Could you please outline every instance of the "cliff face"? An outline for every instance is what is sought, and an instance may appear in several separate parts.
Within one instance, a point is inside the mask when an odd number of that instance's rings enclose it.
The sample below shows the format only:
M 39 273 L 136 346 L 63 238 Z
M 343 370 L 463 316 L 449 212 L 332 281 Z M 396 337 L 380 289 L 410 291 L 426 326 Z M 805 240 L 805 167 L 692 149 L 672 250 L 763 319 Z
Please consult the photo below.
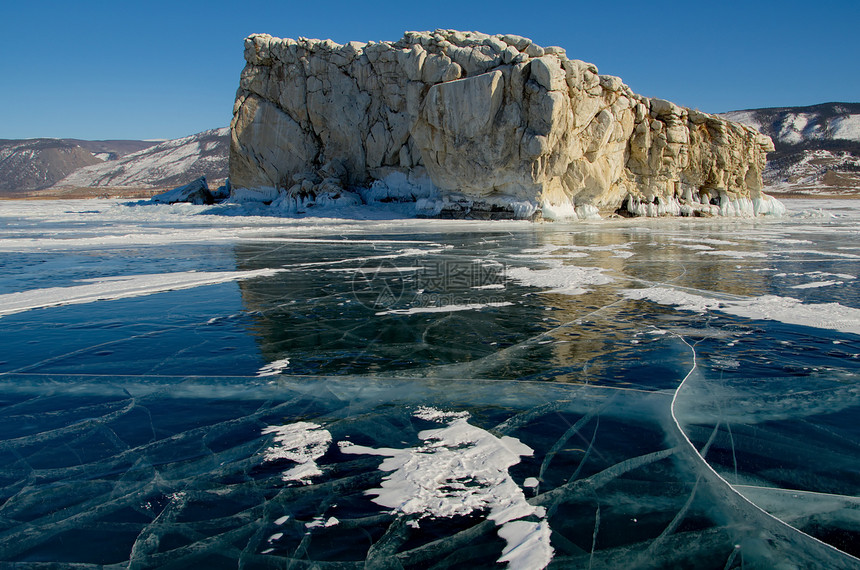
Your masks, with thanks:
M 714 212 L 716 208 L 744 202 L 753 213 L 759 206 L 766 152 L 774 150 L 769 138 L 744 125 L 633 93 L 618 77 L 599 75 L 596 66 L 568 58 L 560 47 L 543 48 L 520 36 L 438 30 L 434 32 L 407 32 L 399 42 L 337 44 L 329 40 L 280 39 L 254 34 L 245 41 L 245 65 L 231 123 L 230 176 L 233 188 L 256 189 L 271 199 L 277 195 L 298 200 L 323 193 L 330 195 L 369 185 L 399 171 L 413 177 L 425 172 L 445 199 L 493 202 L 525 201 L 557 214 L 621 208 L 638 214 Z

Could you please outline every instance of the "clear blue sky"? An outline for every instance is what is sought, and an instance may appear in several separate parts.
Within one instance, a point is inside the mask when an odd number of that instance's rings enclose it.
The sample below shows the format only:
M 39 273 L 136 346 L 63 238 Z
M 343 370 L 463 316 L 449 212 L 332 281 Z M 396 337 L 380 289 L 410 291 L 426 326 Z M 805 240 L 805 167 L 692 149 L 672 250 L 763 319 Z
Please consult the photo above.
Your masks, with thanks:
M 0 138 L 69 137 L 88 139 L 129 138 L 174 138 L 229 124 L 243 58 L 243 37 L 261 31 L 275 36 L 329 38 L 338 42 L 399 39 L 404 31 L 445 28 L 525 35 L 540 45 L 564 46 L 569 57 L 596 63 L 602 73 L 620 76 L 635 92 L 711 112 L 761 107 L 806 105 L 830 101 L 860 101 L 860 0 L 706 1 L 579 1 L 503 2 L 404 0 L 394 2 L 342 1 L 161 1 L 133 2 L 5 0 L 0 21 L 0 110 Z

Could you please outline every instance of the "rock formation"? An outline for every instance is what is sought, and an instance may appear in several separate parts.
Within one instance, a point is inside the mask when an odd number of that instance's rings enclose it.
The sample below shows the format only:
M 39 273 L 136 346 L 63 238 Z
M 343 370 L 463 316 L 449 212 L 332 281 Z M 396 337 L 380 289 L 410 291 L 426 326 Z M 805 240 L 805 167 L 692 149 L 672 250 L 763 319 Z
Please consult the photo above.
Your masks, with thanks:
M 585 215 L 599 210 L 641 214 L 757 213 L 771 207 L 761 194 L 765 154 L 774 149 L 770 139 L 748 127 L 661 100 L 636 95 L 619 78 L 600 74 L 594 65 L 567 58 L 562 47 L 541 47 L 521 36 L 438 30 L 431 32 L 407 32 L 400 41 L 338 44 L 328 40 L 274 38 L 268 35 L 253 35 L 245 40 L 246 66 L 242 73 L 231 125 L 230 176 L 235 196 L 308 205 L 323 194 L 330 201 L 357 201 L 353 192 L 383 182 L 395 173 L 414 182 L 426 174 L 439 192 L 435 213 L 468 205 L 532 204 L 533 208 L 506 208 L 513 214 L 542 212 L 545 217 Z
M 182 202 L 186 202 L 199 205 L 207 205 L 215 203 L 215 198 L 209 188 L 205 176 L 193 180 L 193 181 L 187 184 L 153 196 L 150 200 L 154 203 L 172 204 Z

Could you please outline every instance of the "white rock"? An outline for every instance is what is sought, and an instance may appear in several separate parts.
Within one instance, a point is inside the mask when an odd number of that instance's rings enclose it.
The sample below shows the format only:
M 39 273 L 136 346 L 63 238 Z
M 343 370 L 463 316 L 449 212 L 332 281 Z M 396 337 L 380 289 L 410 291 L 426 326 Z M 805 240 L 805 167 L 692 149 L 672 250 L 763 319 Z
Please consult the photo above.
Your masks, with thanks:
M 566 58 L 563 48 L 542 48 L 522 36 L 436 30 L 432 32 L 407 32 L 400 42 L 351 42 L 342 46 L 330 41 L 273 39 L 270 35 L 253 35 L 244 42 L 247 63 L 241 77 L 231 125 L 230 177 L 236 195 L 252 195 L 254 189 L 298 188 L 307 195 L 319 191 L 323 180 L 334 179 L 343 188 L 369 188 L 377 180 L 396 171 L 408 176 L 425 169 L 443 202 L 465 203 L 473 199 L 545 204 L 556 212 L 610 210 L 626 206 L 630 212 L 645 215 L 710 213 L 773 212 L 779 207 L 761 197 L 765 154 L 773 149 L 771 139 L 718 117 L 634 94 L 618 77 L 598 74 L 596 65 Z M 343 170 L 334 177 L 318 166 L 337 159 Z M 324 194 L 336 196 L 340 187 L 332 181 Z M 721 208 L 708 204 L 709 196 L 720 197 Z M 301 181 L 309 180 L 313 190 L 302 190 Z

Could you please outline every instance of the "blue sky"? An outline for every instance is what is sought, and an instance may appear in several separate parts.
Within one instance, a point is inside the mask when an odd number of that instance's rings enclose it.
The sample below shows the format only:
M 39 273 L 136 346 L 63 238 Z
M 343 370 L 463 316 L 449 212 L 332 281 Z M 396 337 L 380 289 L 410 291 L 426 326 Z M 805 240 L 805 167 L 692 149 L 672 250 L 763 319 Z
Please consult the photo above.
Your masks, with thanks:
M 3 111 L 0 138 L 69 137 L 88 139 L 133 139 L 174 138 L 229 124 L 243 58 L 243 37 L 261 31 L 275 36 L 329 38 L 337 41 L 398 40 L 404 31 L 445 28 L 525 35 L 541 45 L 564 46 L 569 57 L 596 63 L 602 73 L 620 76 L 635 92 L 711 112 L 761 107 L 806 105 L 830 101 L 860 101 L 860 0 L 773 1 L 626 1 L 458 2 L 413 1 L 382 2 L 296 1 L 266 2 L 193 2 L 150 0 L 146 2 L 5 1 L 0 22 L 0 107 Z

